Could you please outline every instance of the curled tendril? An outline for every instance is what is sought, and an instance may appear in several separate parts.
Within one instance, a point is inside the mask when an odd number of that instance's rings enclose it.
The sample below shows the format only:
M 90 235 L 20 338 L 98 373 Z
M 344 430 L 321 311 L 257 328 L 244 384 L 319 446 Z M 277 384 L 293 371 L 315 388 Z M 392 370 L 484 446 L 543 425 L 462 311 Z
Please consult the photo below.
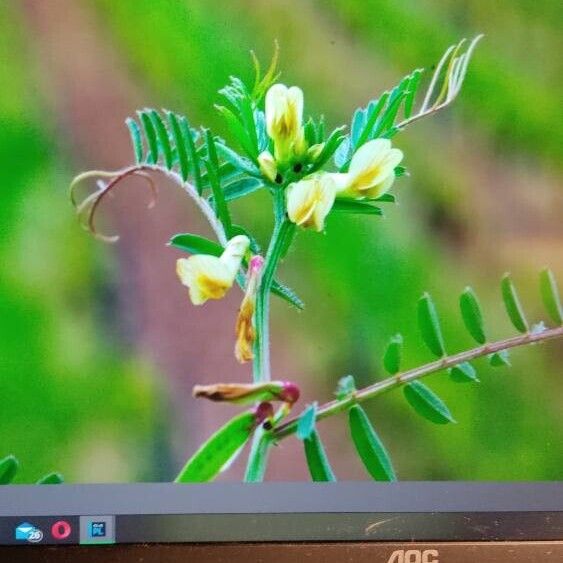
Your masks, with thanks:
M 95 221 L 96 213 L 101 203 L 107 195 L 111 193 L 116 186 L 124 179 L 130 176 L 135 176 L 143 178 L 149 185 L 151 192 L 151 200 L 149 201 L 148 208 L 153 208 L 156 203 L 157 188 L 155 183 L 149 174 L 141 167 L 136 166 L 116 171 L 102 171 L 96 170 L 85 172 L 77 176 L 72 182 L 70 186 L 70 200 L 75 209 L 83 228 L 88 231 L 97 238 L 106 242 L 116 242 L 120 237 L 116 235 L 112 236 L 103 235 L 97 231 Z M 79 203 L 76 196 L 76 189 L 82 182 L 91 178 L 97 178 L 97 190 L 87 196 Z M 101 178 L 110 178 L 109 182 L 105 183 Z

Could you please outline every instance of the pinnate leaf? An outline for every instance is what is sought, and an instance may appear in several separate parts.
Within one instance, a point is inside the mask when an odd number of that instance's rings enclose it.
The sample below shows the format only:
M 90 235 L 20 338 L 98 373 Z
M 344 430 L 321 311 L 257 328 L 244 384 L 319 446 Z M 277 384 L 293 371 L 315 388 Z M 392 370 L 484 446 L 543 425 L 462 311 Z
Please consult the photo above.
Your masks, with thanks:
M 441 357 L 446 354 L 445 347 L 438 316 L 435 306 L 430 295 L 426 293 L 419 299 L 417 311 L 419 327 L 424 341 L 430 350 L 437 356 Z
M 483 344 L 486 342 L 486 336 L 484 330 L 483 319 L 480 306 L 476 295 L 471 287 L 467 287 L 460 296 L 460 307 L 462 318 L 467 329 L 471 335 L 478 343 Z
M 433 423 L 440 424 L 454 423 L 456 422 L 445 403 L 428 387 L 420 381 L 413 381 L 403 387 L 405 397 L 409 403 L 417 413 Z
M 376 432 L 362 407 L 358 405 L 354 405 L 348 410 L 351 436 L 358 454 L 368 472 L 374 480 L 385 481 L 396 481 L 396 476 L 389 454 Z
M 502 295 L 506 310 L 512 323 L 517 330 L 523 333 L 528 332 L 528 324 L 521 304 L 517 293 L 509 274 L 505 274 L 501 283 L 501 287 Z
M 249 439 L 255 427 L 255 416 L 253 412 L 248 411 L 240 414 L 232 419 L 217 431 L 205 442 L 201 446 L 187 462 L 174 481 L 178 483 L 201 482 L 211 481 L 225 468 L 229 465 L 238 454 Z
M 388 345 L 383 358 L 383 364 L 387 372 L 394 376 L 400 369 L 403 344 L 403 338 L 401 334 L 398 334 L 392 337 Z
M 540 274 L 540 289 L 543 302 L 546 309 L 553 321 L 559 325 L 563 324 L 563 309 L 557 285 L 557 282 L 553 273 L 550 269 L 544 269 Z

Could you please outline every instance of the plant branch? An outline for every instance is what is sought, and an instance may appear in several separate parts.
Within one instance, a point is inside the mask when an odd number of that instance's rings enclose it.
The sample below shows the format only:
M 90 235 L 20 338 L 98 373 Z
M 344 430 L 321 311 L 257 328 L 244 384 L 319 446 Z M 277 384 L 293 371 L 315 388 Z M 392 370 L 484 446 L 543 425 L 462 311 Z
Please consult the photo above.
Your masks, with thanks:
M 157 165 L 141 164 L 113 172 L 97 171 L 88 172 L 77 176 L 71 185 L 71 201 L 79 213 L 83 212 L 90 206 L 87 223 L 91 232 L 96 236 L 95 223 L 94 225 L 95 214 L 100 204 L 106 195 L 116 187 L 119 182 L 129 176 L 138 175 L 149 180 L 154 193 L 154 186 L 145 172 L 156 172 L 163 173 L 183 189 L 194 202 L 213 230 L 220 244 L 226 246 L 227 238 L 224 227 L 217 217 L 214 210 L 206 199 L 198 194 L 195 188 L 189 182 L 184 182 L 181 176 L 177 173 Z M 79 182 L 94 176 L 113 178 L 98 191 L 90 195 L 80 204 L 76 202 L 74 191 Z M 97 237 L 115 241 L 117 237 L 104 237 L 98 234 Z
M 425 376 L 486 355 L 508 349 L 563 337 L 563 326 L 562 326 L 535 333 L 529 332 L 525 334 L 498 341 L 442 358 L 433 362 L 424 365 L 398 374 L 359 390 L 352 395 L 344 399 L 331 401 L 319 407 L 316 412 L 316 421 L 320 420 L 344 411 L 354 404 L 368 400 L 383 392 L 419 379 Z M 275 439 L 282 439 L 294 433 L 297 429 L 299 417 L 295 417 L 275 428 L 274 433 Z

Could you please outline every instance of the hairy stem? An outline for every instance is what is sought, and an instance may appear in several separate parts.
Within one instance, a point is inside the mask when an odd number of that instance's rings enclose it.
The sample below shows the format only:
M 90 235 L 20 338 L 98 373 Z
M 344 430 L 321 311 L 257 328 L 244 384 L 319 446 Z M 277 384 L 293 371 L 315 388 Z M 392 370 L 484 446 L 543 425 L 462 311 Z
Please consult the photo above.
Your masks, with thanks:
M 265 259 L 262 276 L 256 299 L 255 323 L 256 337 L 254 347 L 254 356 L 253 376 L 256 383 L 271 380 L 269 340 L 269 304 L 271 287 L 277 267 L 282 256 L 287 239 L 295 227 L 287 218 L 285 214 L 285 197 L 282 190 L 278 189 L 274 194 L 274 211 L 275 219 L 274 228 Z
M 425 376 L 489 354 L 512 348 L 563 337 L 563 325 L 536 333 L 529 332 L 525 334 L 483 345 L 479 347 L 442 358 L 438 360 L 398 374 L 359 390 L 351 396 L 344 399 L 331 401 L 319 407 L 316 413 L 316 421 L 321 420 L 347 410 L 351 405 L 368 400 L 386 391 L 421 378 Z M 297 429 L 298 416 L 277 427 L 274 432 L 275 439 L 282 439 L 294 433 Z
M 271 379 L 269 329 L 269 303 L 271 287 L 277 268 L 287 246 L 288 241 L 292 236 L 296 226 L 288 220 L 285 211 L 285 198 L 284 191 L 279 188 L 274 193 L 274 228 L 265 259 L 261 281 L 257 292 L 255 318 L 256 339 L 254 345 L 254 353 L 253 376 L 255 382 L 267 381 Z M 259 482 L 263 480 L 266 469 L 269 450 L 272 443 L 271 433 L 265 433 L 260 427 L 254 434 L 246 469 L 245 482 Z

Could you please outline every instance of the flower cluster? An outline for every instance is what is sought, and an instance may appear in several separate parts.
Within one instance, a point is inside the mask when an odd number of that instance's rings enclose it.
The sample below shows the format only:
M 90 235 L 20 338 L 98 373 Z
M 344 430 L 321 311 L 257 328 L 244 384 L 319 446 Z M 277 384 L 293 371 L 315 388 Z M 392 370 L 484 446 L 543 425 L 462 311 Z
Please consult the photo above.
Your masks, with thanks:
M 318 231 L 323 231 L 325 218 L 331 210 L 336 198 L 375 199 L 387 192 L 392 186 L 395 176 L 395 169 L 403 158 L 403 152 L 391 146 L 391 141 L 387 139 L 374 139 L 362 145 L 352 157 L 348 173 L 318 172 L 289 185 L 287 191 L 287 211 L 290 221 L 302 227 L 311 227 Z M 268 134 L 274 144 L 274 155 L 266 151 L 260 155 L 259 160 L 263 174 L 273 182 L 279 177 L 278 170 L 283 169 L 288 163 L 300 166 L 299 160 L 314 159 L 322 149 L 322 145 L 307 146 L 304 135 L 303 118 L 303 92 L 296 86 L 288 88 L 282 84 L 274 84 L 266 94 L 265 114 Z
M 307 165 L 313 163 L 322 151 L 325 144 L 308 145 L 303 124 L 303 91 L 296 86 L 288 87 L 282 84 L 274 84 L 268 90 L 265 97 L 265 113 L 266 129 L 272 151 L 264 151 L 257 157 L 260 170 L 266 180 L 277 190 L 285 190 L 286 211 L 289 221 L 301 227 L 322 231 L 327 217 L 337 198 L 372 200 L 384 195 L 392 186 L 395 176 L 395 169 L 404 157 L 402 151 L 392 147 L 390 140 L 381 138 L 367 141 L 353 154 L 347 172 L 318 171 L 300 178 L 286 186 L 283 179 L 288 169 L 297 175 Z M 242 364 L 253 359 L 255 301 L 264 261 L 261 256 L 251 256 L 249 252 L 250 241 L 245 235 L 238 235 L 229 240 L 221 256 L 200 254 L 177 260 L 177 273 L 182 283 L 189 288 L 189 294 L 193 304 L 200 305 L 211 299 L 221 299 L 232 286 L 243 263 L 247 265 L 245 295 L 240 308 L 236 324 L 235 356 Z

